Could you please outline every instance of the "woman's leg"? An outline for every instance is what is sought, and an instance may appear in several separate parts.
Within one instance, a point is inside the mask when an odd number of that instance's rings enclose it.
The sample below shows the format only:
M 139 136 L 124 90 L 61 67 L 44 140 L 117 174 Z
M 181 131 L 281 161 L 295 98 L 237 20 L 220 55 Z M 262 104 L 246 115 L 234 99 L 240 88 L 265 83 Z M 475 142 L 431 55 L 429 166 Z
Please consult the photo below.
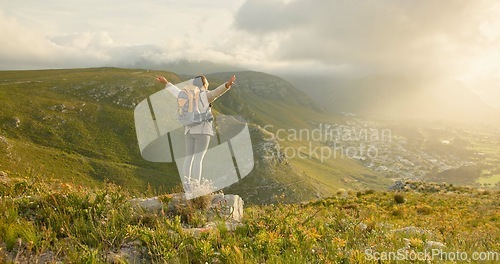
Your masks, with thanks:
M 192 166 L 191 171 L 191 175 L 193 179 L 197 179 L 201 182 L 202 167 L 203 159 L 208 149 L 208 148 L 211 138 L 212 137 L 208 135 L 199 134 L 195 135 L 191 135 L 194 137 L 194 152 Z
M 186 133 L 188 134 L 185 134 L 185 157 L 183 167 L 183 175 L 181 175 L 181 177 L 183 176 L 188 179 L 191 179 L 192 171 L 191 169 L 193 161 L 193 157 L 195 152 L 195 138 L 190 133 Z

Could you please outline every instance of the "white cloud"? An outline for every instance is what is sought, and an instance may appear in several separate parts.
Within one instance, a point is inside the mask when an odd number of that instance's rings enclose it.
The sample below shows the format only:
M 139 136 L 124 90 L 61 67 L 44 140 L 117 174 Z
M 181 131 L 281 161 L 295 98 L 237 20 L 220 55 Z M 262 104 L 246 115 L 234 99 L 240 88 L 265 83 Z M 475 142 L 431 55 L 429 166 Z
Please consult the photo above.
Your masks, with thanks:
M 493 91 L 499 87 L 492 84 L 500 82 L 496 73 L 500 67 L 500 4 L 491 0 L 467 1 L 410 1 L 388 0 L 383 1 L 301 0 L 290 1 L 270 0 L 248 0 L 242 6 L 235 18 L 234 27 L 262 41 L 247 43 L 246 50 L 254 49 L 270 67 L 283 74 L 290 68 L 289 75 L 294 75 L 298 73 L 320 75 L 342 78 L 354 75 L 364 75 L 375 74 L 416 76 L 430 83 L 442 79 L 464 79 L 468 87 L 482 95 L 484 99 L 491 99 L 483 95 L 498 94 Z M 272 44 L 263 40 L 277 36 Z M 499 102 L 500 96 L 493 96 Z
M 169 0 L 121 1 L 118 6 L 114 2 L 93 0 L 84 2 L 27 0 L 22 2 L 11 1 L 1 4 L 5 12 L 0 12 L 0 29 L 3 34 L 0 44 L 0 69 L 68 67 L 117 66 L 133 65 L 137 62 L 159 64 L 169 63 L 181 60 L 205 61 L 282 74 L 348 75 L 381 72 L 459 76 L 474 84 L 478 78 L 491 78 L 499 67 L 498 57 L 500 5 L 488 0 L 472 1 L 406 1 L 392 0 L 382 1 L 264 0 L 238 1 L 230 0 L 210 2 L 200 0 L 178 1 Z
M 113 43 L 113 39 L 109 35 L 107 32 L 94 33 L 90 32 L 83 32 L 85 33 L 76 34 L 76 33 L 68 35 L 60 36 L 55 37 L 51 39 L 53 42 L 61 46 L 75 48 L 81 50 L 95 48 L 108 47 L 112 47 Z
M 0 40 L 0 50 L 1 68 L 7 69 L 19 67 L 24 64 L 32 62 L 36 65 L 39 60 L 49 61 L 54 54 L 56 54 L 57 47 L 45 39 L 42 35 L 35 31 L 26 28 L 21 25 L 13 18 L 0 11 L 0 32 L 2 32 L 2 37 Z
M 3 12 L 0 12 L 0 30 L 3 36 L 0 41 L 0 69 L 18 69 L 74 67 L 85 67 L 93 64 L 106 62 L 109 58 L 103 48 L 104 44 L 109 45 L 112 41 L 106 33 L 94 34 L 90 33 L 76 34 L 51 40 L 34 29 L 28 28 L 22 25 L 15 19 L 7 15 Z
M 479 23 L 482 13 L 489 8 L 490 1 L 454 1 L 446 3 L 433 1 L 344 1 L 298 0 L 287 3 L 277 0 L 252 0 L 245 3 L 237 14 L 235 25 L 239 29 L 258 35 L 275 34 L 280 33 L 285 36 L 274 50 L 270 59 L 283 60 L 315 60 L 324 64 L 343 65 L 353 65 L 352 69 L 375 71 L 403 72 L 424 71 L 449 71 L 456 67 L 454 58 L 461 57 L 463 50 L 475 45 L 479 32 Z
M 75 67 L 134 65 L 137 61 L 151 60 L 153 62 L 162 63 L 188 59 L 193 61 L 206 60 L 218 62 L 231 60 L 224 50 L 217 50 L 217 46 L 232 33 L 228 31 L 233 19 L 233 13 L 242 1 L 227 0 L 210 3 L 198 0 L 180 1 L 121 1 L 119 5 L 114 2 L 104 1 L 87 1 L 76 4 L 72 1 L 51 1 L 43 2 L 27 0 L 21 3 L 13 1 L 3 4 L 0 13 L 0 29 L 5 33 L 0 44 L 0 69 L 60 68 Z
M 493 0 L 463 1 L 410 1 L 388 0 L 381 1 L 303 0 L 284 1 L 280 0 L 247 0 L 236 13 L 234 27 L 237 31 L 225 44 L 228 51 L 250 68 L 263 70 L 293 79 L 300 79 L 299 75 L 305 77 L 322 76 L 326 79 L 339 79 L 365 75 L 406 76 L 408 81 L 419 82 L 418 86 L 426 86 L 433 87 L 444 80 L 459 79 L 488 102 L 500 107 L 500 75 L 500 4 Z M 413 87 L 416 83 L 398 84 Z

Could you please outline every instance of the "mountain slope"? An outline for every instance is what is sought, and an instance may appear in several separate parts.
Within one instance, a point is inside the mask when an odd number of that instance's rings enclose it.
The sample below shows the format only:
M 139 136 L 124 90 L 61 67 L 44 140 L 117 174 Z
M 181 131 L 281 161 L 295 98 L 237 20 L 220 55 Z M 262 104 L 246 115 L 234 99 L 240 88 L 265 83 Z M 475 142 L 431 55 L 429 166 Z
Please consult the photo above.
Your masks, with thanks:
M 21 176 L 29 172 L 80 184 L 101 186 L 106 179 L 133 190 L 144 190 L 149 186 L 163 190 L 171 188 L 180 182 L 175 164 L 146 162 L 140 155 L 133 125 L 133 110 L 136 104 L 163 87 L 154 83 L 154 75 L 162 74 L 175 83 L 187 78 L 172 73 L 155 71 L 107 68 L 89 69 L 29 71 L 0 71 L 0 102 L 3 107 L 0 113 L 0 155 L 0 170 L 8 174 Z M 285 194 L 290 201 L 308 200 L 316 196 L 323 196 L 331 193 L 338 188 L 377 187 L 386 185 L 387 181 L 377 179 L 377 175 L 351 159 L 333 159 L 323 162 L 313 159 L 289 159 L 277 155 L 280 148 L 298 149 L 308 141 L 286 140 L 277 142 L 268 140 L 266 135 L 279 129 L 313 129 L 317 123 L 344 122 L 340 118 L 322 114 L 310 98 L 283 80 L 271 75 L 253 72 L 237 72 L 237 85 L 232 90 L 214 104 L 215 110 L 229 115 L 239 115 L 249 121 L 256 163 L 253 172 L 229 190 L 238 193 L 251 202 L 270 202 L 274 195 Z M 221 73 L 207 76 L 213 88 L 226 80 L 232 73 Z M 359 178 L 354 186 L 341 180 L 345 176 Z
M 249 121 L 265 129 L 267 133 L 273 133 L 281 151 L 275 155 L 285 155 L 286 163 L 293 173 L 286 173 L 279 181 L 289 182 L 287 190 L 300 190 L 309 184 L 313 186 L 315 196 L 323 196 L 336 191 L 339 188 L 382 188 L 389 184 L 389 180 L 382 178 L 376 173 L 366 168 L 362 164 L 347 157 L 333 157 L 333 155 L 322 157 L 320 151 L 314 152 L 314 148 L 326 148 L 325 143 L 314 138 L 312 134 L 319 131 L 318 125 L 331 124 L 344 124 L 350 121 L 337 115 L 326 114 L 321 106 L 314 102 L 306 93 L 302 92 L 286 81 L 275 76 L 256 72 L 237 72 L 237 85 L 234 90 L 217 101 L 215 107 L 223 109 L 227 113 L 243 115 Z M 228 79 L 233 73 L 219 73 L 206 76 L 217 86 L 217 81 L 221 82 Z M 261 144 L 274 142 L 268 135 Z
M 12 158 L 2 160 L 3 170 L 21 174 L 28 169 L 32 169 L 49 177 L 61 178 L 85 184 L 99 184 L 106 178 L 131 188 L 144 188 L 149 184 L 155 186 L 175 184 L 176 179 L 168 176 L 177 170 L 170 164 L 152 164 L 143 160 L 137 150 L 133 125 L 133 106 L 135 101 L 141 100 L 147 92 L 151 93 L 159 88 L 146 79 L 149 75 L 116 69 L 81 69 L 77 70 L 64 70 L 9 72 L 1 72 L 1 102 L 3 106 L 0 119 L 1 134 L 6 138 L 7 144 L 11 146 Z M 168 76 L 175 80 L 175 75 Z

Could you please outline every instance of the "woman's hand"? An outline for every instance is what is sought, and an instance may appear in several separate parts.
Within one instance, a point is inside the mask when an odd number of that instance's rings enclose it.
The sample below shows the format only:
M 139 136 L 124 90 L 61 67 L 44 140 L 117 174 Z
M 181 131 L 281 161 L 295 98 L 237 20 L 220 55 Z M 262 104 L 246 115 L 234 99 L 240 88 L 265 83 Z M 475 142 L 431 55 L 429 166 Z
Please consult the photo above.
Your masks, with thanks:
M 235 75 L 233 75 L 228 81 L 225 86 L 225 87 L 229 89 L 234 83 L 236 79 Z
M 156 79 L 157 81 L 161 83 L 166 84 L 168 83 L 168 81 L 165 77 L 161 76 L 157 76 Z

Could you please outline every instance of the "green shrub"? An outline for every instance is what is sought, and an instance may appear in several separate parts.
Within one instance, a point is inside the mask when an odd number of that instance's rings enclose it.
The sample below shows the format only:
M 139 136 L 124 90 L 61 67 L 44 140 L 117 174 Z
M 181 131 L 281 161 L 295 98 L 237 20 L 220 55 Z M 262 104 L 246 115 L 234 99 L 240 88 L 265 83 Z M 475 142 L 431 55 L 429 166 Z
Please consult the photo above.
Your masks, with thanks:
M 396 217 L 400 217 L 404 216 L 404 210 L 400 208 L 398 209 L 396 209 L 392 210 L 391 215 Z
M 482 195 L 489 195 L 492 193 L 488 190 L 484 190 L 479 193 Z
M 401 194 L 395 194 L 394 197 L 394 201 L 398 204 L 406 203 L 405 202 L 405 197 Z
M 367 195 L 376 193 L 375 192 L 375 190 L 371 189 L 369 189 L 365 191 L 366 196 Z
M 420 205 L 422 206 L 417 206 L 416 209 L 417 213 L 424 215 L 427 215 L 431 214 L 432 210 L 432 208 L 430 206 L 426 205 Z

